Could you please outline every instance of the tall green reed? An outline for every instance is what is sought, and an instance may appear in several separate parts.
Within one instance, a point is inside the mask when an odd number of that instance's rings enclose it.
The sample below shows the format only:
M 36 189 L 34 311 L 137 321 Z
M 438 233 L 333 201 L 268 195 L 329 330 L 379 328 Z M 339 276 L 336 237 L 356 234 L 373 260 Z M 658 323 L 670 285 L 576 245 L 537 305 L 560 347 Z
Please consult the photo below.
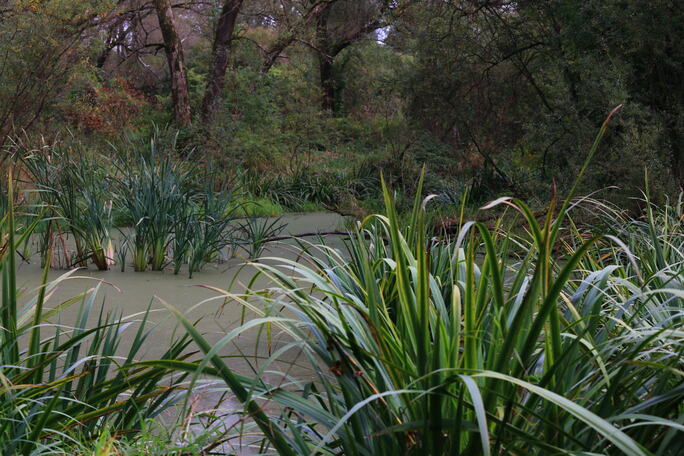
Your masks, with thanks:
M 0 326 L 0 451 L 3 455 L 59 453 L 63 446 L 71 446 L 75 438 L 85 441 L 97 439 L 105 426 L 122 438 L 139 430 L 146 421 L 157 416 L 177 400 L 183 376 L 173 375 L 168 368 L 136 366 L 135 362 L 153 329 L 149 327 L 149 311 L 134 317 L 123 317 L 115 313 L 93 313 L 99 284 L 79 295 L 50 306 L 49 300 L 56 288 L 72 276 L 73 270 L 52 281 L 48 281 L 49 261 L 45 264 L 41 283 L 33 296 L 27 296 L 17 285 L 16 257 L 17 247 L 29 237 L 40 220 L 35 220 L 29 225 L 17 225 L 14 206 L 10 203 L 0 217 L 0 271 L 2 282 Z M 187 337 L 169 341 L 169 346 L 160 359 L 181 361 L 188 342 Z M 80 306 L 76 320 L 72 325 L 60 323 L 60 312 L 73 304 Z M 13 188 L 10 176 L 9 201 L 13 201 Z M 130 348 L 122 348 L 124 337 Z
M 173 159 L 172 152 L 159 150 L 157 141 L 153 138 L 150 144 L 150 150 L 141 154 L 140 150 L 129 156 L 124 156 L 118 161 L 117 192 L 119 203 L 126 208 L 127 222 L 132 228 L 132 237 L 133 262 L 135 271 L 145 271 L 150 264 L 152 270 L 162 270 L 168 264 L 167 250 L 172 240 L 172 233 L 178 220 L 187 213 L 192 197 L 188 192 L 193 170 L 191 166 Z
M 219 190 L 215 190 L 216 181 L 207 175 L 203 189 L 193 196 L 187 195 L 188 203 L 178 215 L 173 229 L 172 258 L 174 274 L 178 274 L 182 266 L 187 262 L 190 279 L 195 272 L 202 269 L 208 262 L 217 260 L 222 250 L 234 243 L 236 227 L 233 223 L 240 207 L 233 204 L 231 188 L 224 184 Z
M 683 293 L 677 288 L 643 281 L 640 264 L 665 256 L 657 252 L 672 240 L 653 237 L 654 246 L 635 257 L 617 237 L 586 235 L 575 228 L 569 215 L 580 180 L 606 131 L 608 120 L 603 125 L 572 190 L 559 209 L 553 200 L 541 222 L 524 202 L 510 198 L 497 199 L 483 209 L 506 205 L 527 223 L 523 236 L 506 229 L 502 219 L 492 228 L 477 222 L 463 222 L 457 239 L 433 240 L 425 228 L 425 202 L 417 196 L 411 215 L 400 220 L 388 189 L 384 189 L 386 214 L 368 216 L 350 236 L 346 254 L 326 246 L 304 246 L 300 261 L 267 257 L 255 265 L 270 287 L 239 294 L 223 292 L 224 296 L 255 313 L 258 318 L 231 332 L 219 344 L 210 345 L 180 313 L 179 318 L 205 355 L 204 361 L 186 364 L 179 368 L 220 377 L 244 405 L 249 416 L 263 403 L 271 404 L 274 414 L 254 418 L 273 451 L 283 454 L 478 454 L 678 454 L 683 450 L 684 385 L 682 367 L 684 335 L 680 327 Z M 261 376 L 253 379 L 249 390 L 241 389 L 241 380 L 217 354 L 222 346 L 241 332 L 256 326 L 278 329 L 294 341 L 254 370 L 260 375 L 287 350 L 300 350 L 316 377 L 314 382 L 281 374 L 281 381 L 268 385 Z M 658 268 L 660 277 L 664 267 L 681 271 L 680 260 Z
M 37 205 L 48 211 L 55 223 L 42 222 L 41 229 L 46 234 L 40 238 L 39 247 L 44 261 L 48 248 L 55 264 L 87 267 L 89 259 L 102 271 L 117 261 L 124 271 L 129 252 L 136 271 L 152 270 L 161 271 L 171 263 L 175 274 L 187 263 L 190 276 L 218 258 L 224 247 L 236 244 L 239 227 L 234 222 L 243 207 L 236 199 L 232 183 L 223 182 L 211 167 L 178 157 L 175 139 L 161 138 L 158 132 L 151 139 L 147 149 L 134 142 L 130 150 L 114 151 L 114 161 L 74 146 L 55 145 L 32 149 L 20 142 L 15 144 L 16 154 L 29 173 L 28 181 L 23 183 L 38 197 Z M 114 211 L 122 240 L 115 251 L 111 234 L 114 224 Z M 71 234 L 75 248 L 74 256 L 67 250 L 64 233 Z M 254 241 L 254 245 L 260 245 L 260 238 L 251 239 L 247 231 L 248 236 L 242 243 Z
M 238 241 L 238 246 L 247 254 L 249 259 L 255 259 L 260 256 L 269 240 L 280 235 L 286 226 L 280 217 L 276 218 L 256 217 L 248 217 L 239 223 L 239 231 L 241 235 L 241 241 Z
M 211 179 L 207 179 L 204 189 L 201 194 L 201 200 L 191 223 L 190 251 L 188 257 L 189 276 L 192 277 L 193 273 L 199 271 L 206 263 L 216 260 L 220 252 L 228 246 L 234 244 L 235 234 L 237 228 L 234 223 L 239 207 L 232 203 L 231 192 L 226 185 L 218 191 L 214 189 L 215 182 Z
M 47 207 L 72 234 L 75 242 L 77 263 L 85 267 L 88 257 L 101 270 L 107 270 L 113 261 L 113 251 L 111 238 L 112 220 L 112 195 L 108 181 L 107 172 L 97 159 L 80 150 L 62 149 L 58 147 L 31 150 L 22 146 L 20 150 L 22 162 L 29 171 L 32 181 L 38 188 L 37 193 Z

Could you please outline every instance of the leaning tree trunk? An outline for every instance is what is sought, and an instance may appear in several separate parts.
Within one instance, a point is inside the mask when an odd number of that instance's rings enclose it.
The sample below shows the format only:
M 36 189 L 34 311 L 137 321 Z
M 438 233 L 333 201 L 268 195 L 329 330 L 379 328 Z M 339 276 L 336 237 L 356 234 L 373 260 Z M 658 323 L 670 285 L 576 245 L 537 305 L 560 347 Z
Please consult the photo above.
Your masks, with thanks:
M 225 81 L 225 76 L 229 60 L 229 52 L 236 20 L 243 0 L 225 0 L 217 25 L 215 35 L 213 46 L 213 66 L 202 104 L 202 109 L 201 114 L 203 122 L 208 123 L 213 119 L 223 92 Z
M 188 126 L 191 122 L 191 114 L 184 58 L 181 40 L 176 30 L 173 11 L 171 5 L 170 0 L 154 0 L 154 5 L 156 10 L 163 39 L 171 78 L 171 88 L 174 113 L 174 119 L 179 126 Z

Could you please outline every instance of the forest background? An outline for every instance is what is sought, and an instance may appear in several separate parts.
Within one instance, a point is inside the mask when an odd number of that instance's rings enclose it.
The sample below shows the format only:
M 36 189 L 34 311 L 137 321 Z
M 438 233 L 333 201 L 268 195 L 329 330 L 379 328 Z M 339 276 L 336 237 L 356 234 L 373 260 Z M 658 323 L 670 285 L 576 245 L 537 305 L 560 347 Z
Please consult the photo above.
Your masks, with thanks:
M 328 209 L 358 215 L 378 208 L 380 170 L 401 199 L 411 200 L 421 168 L 426 167 L 425 192 L 438 194 L 444 208 L 460 204 L 466 189 L 471 204 L 479 204 L 505 193 L 544 203 L 553 189 L 566 190 L 585 158 L 598 125 L 615 105 L 624 104 L 587 176 L 582 194 L 601 190 L 601 196 L 634 210 L 647 173 L 651 196 L 657 202 L 676 195 L 684 183 L 684 10 L 673 1 L 613 0 L 499 1 L 495 0 L 0 0 L 0 160 L 5 163 L 19 143 L 31 145 L 73 144 L 103 156 L 153 136 L 175 138 L 177 156 L 209 164 L 273 211 Z

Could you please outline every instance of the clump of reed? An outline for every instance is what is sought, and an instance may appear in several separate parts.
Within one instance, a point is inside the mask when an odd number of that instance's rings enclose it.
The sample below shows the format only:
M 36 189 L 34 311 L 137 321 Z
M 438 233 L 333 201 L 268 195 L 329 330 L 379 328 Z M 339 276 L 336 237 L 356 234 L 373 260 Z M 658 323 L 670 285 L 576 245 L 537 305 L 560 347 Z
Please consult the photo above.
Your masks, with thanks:
M 247 255 L 249 259 L 256 259 L 261 255 L 267 243 L 272 241 L 272 239 L 277 237 L 282 233 L 286 226 L 280 217 L 276 218 L 256 217 L 248 217 L 239 222 L 239 231 L 241 239 L 237 244 Z
M 118 162 L 117 193 L 119 202 L 126 210 L 126 224 L 131 226 L 131 235 L 125 241 L 131 248 L 135 271 L 145 271 L 148 267 L 159 272 L 172 263 L 174 273 L 178 274 L 183 265 L 187 264 L 190 277 L 208 262 L 214 260 L 222 249 L 233 243 L 233 223 L 238 206 L 233 203 L 233 193 L 227 184 L 220 185 L 210 171 L 202 171 L 187 161 L 175 160 L 172 153 L 176 149 L 172 143 L 169 150 L 160 150 L 156 142 L 152 140 L 150 150 L 145 153 L 125 157 Z
M 95 314 L 95 302 L 100 283 L 78 296 L 50 305 L 50 299 L 57 287 L 72 276 L 73 272 L 66 273 L 54 281 L 48 281 L 49 260 L 45 264 L 41 283 L 32 297 L 17 287 L 16 256 L 21 245 L 26 242 L 41 219 L 36 217 L 30 224 L 18 224 L 13 204 L 7 204 L 0 213 L 0 273 L 2 280 L 0 323 L 0 438 L 2 455 L 61 453 L 77 439 L 82 442 L 95 441 L 106 428 L 122 439 L 132 437 L 146 422 L 174 404 L 183 392 L 180 382 L 184 379 L 168 368 L 139 366 L 135 363 L 152 330 L 148 325 L 149 311 L 133 317 L 124 317 L 117 313 Z M 186 336 L 170 341 L 160 360 L 181 360 L 188 341 Z M 80 306 L 76 322 L 60 322 L 60 311 L 74 305 Z M 7 201 L 13 201 L 11 177 Z M 130 348 L 123 350 L 121 346 L 125 337 Z
M 109 185 L 106 170 L 84 151 L 67 148 L 52 147 L 47 149 L 21 150 L 21 160 L 29 171 L 31 183 L 37 186 L 37 192 L 51 214 L 59 220 L 58 230 L 63 227 L 72 234 L 76 249 L 75 264 L 85 266 L 87 259 L 92 260 L 99 270 L 107 270 L 113 261 L 113 252 L 111 235 L 112 225 L 112 196 L 108 189 Z M 55 241 L 53 233 L 49 233 L 49 240 L 43 244 L 48 249 Z
M 192 171 L 191 167 L 179 161 L 174 160 L 171 154 L 157 149 L 157 143 L 153 140 L 149 151 L 126 157 L 118 162 L 117 193 L 118 202 L 126 209 L 126 224 L 131 226 L 131 241 L 134 271 L 145 271 L 150 264 L 152 270 L 161 271 L 167 264 L 167 249 L 172 239 L 172 235 L 178 216 L 185 213 L 191 203 L 191 196 L 188 192 Z
M 385 214 L 368 216 L 350 235 L 346 255 L 322 244 L 304 247 L 300 261 L 270 257 L 254 265 L 269 282 L 268 289 L 222 295 L 259 316 L 211 345 L 179 311 L 174 311 L 206 358 L 183 366 L 183 370 L 219 377 L 244 405 L 247 424 L 239 428 L 242 433 L 259 432 L 264 436 L 258 451 L 285 454 L 428 454 L 432 455 L 549 454 L 583 454 L 676 455 L 684 451 L 682 419 L 684 415 L 684 332 L 680 329 L 684 316 L 681 246 L 684 241 L 683 221 L 668 208 L 637 223 L 622 223 L 628 241 L 575 228 L 570 217 L 578 182 L 559 208 L 553 200 L 541 222 L 524 202 L 510 198 L 498 199 L 482 209 L 506 206 L 523 219 L 527 231 L 509 231 L 503 218 L 492 227 L 464 220 L 456 239 L 433 240 L 426 227 L 425 201 L 416 198 L 411 215 L 401 221 L 388 188 L 384 188 Z M 256 326 L 284 333 L 292 340 L 255 368 L 256 376 L 250 380 L 236 374 L 218 351 L 240 333 Z M 307 362 L 316 380 L 296 378 L 271 366 L 289 350 L 301 351 L 299 363 Z M 580 176 L 597 150 L 608 123 L 599 134 Z M 263 373 L 281 378 L 267 384 Z
M 313 204 L 317 204 L 327 207 L 335 207 L 341 202 L 351 196 L 349 191 L 359 182 L 347 176 L 332 172 L 319 172 L 308 167 L 289 174 L 279 174 L 272 176 L 266 175 L 251 171 L 243 171 L 239 176 L 245 188 L 254 196 L 266 198 L 271 201 L 282 206 L 296 211 Z
M 215 184 L 212 179 L 208 178 L 198 202 L 193 209 L 184 214 L 175 234 L 176 241 L 180 238 L 184 241 L 184 246 L 178 246 L 177 241 L 174 250 L 174 273 L 178 273 L 181 261 L 176 260 L 176 258 L 187 258 L 189 277 L 192 278 L 193 273 L 199 271 L 209 262 L 216 262 L 220 253 L 227 247 L 235 244 L 235 235 L 236 229 L 235 216 L 240 207 L 233 204 L 230 189 L 226 186 L 217 191 L 213 188 Z M 184 255 L 177 255 L 176 245 L 178 249 Z
M 17 142 L 17 154 L 28 173 L 25 185 L 34 186 L 38 209 L 47 211 L 55 223 L 41 222 L 43 232 L 38 246 L 44 260 L 50 250 L 54 263 L 68 268 L 76 266 L 87 267 L 89 259 L 99 270 L 107 270 L 111 264 L 118 262 L 123 272 L 129 253 L 135 271 L 155 270 L 159 272 L 172 263 L 175 274 L 187 263 L 190 276 L 210 261 L 214 261 L 222 249 L 234 243 L 234 221 L 241 205 L 235 204 L 231 186 L 217 183 L 216 175 L 186 160 L 178 159 L 174 140 L 168 145 L 154 136 L 147 151 L 136 146 L 130 153 L 113 151 L 115 157 L 113 161 L 77 148 L 57 146 L 30 149 Z M 122 240 L 115 251 L 111 233 L 114 228 L 113 211 L 118 215 Z M 75 248 L 73 255 L 66 249 L 65 234 L 72 235 Z

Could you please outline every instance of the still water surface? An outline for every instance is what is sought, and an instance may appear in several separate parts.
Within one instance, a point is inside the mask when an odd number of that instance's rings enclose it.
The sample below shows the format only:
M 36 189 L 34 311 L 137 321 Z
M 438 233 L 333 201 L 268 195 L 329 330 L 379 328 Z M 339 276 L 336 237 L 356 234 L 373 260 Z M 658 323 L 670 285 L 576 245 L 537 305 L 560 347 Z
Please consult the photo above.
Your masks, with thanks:
M 176 320 L 164 306 L 162 300 L 181 310 L 192 321 L 198 320 L 196 327 L 212 343 L 216 343 L 230 331 L 256 315 L 243 310 L 239 304 L 227 300 L 220 294 L 202 285 L 240 293 L 254 276 L 255 268 L 244 265 L 245 259 L 234 258 L 222 264 L 210 264 L 189 279 L 186 270 L 175 276 L 171 270 L 160 272 L 134 272 L 130 264 L 123 274 L 117 264 L 109 271 L 97 271 L 92 267 L 80 270 L 63 282 L 50 297 L 45 307 L 50 308 L 93 287 L 99 287 L 89 325 L 96 324 L 100 308 L 126 316 L 137 315 L 138 320 L 149 305 L 153 310 L 150 320 L 158 325 L 148 338 L 138 359 L 153 359 L 159 357 L 181 330 Z M 269 347 L 262 332 L 251 330 L 223 347 L 221 351 L 232 369 L 247 376 L 258 373 L 272 384 L 287 386 L 292 378 L 307 381 L 315 378 L 310 367 L 298 349 L 294 348 L 284 353 L 263 372 L 258 371 L 273 352 L 291 341 L 274 331 Z M 240 404 L 224 394 L 225 388 L 220 382 L 213 383 L 205 379 L 203 385 L 193 390 L 191 409 L 195 412 L 208 412 L 220 418 L 216 425 L 221 424 L 230 430 L 239 419 Z M 282 235 L 344 230 L 344 218 L 336 214 L 322 213 L 288 214 L 281 219 L 288 224 Z M 24 290 L 22 301 L 26 302 L 35 295 L 41 280 L 40 258 L 33 256 L 29 262 L 18 263 L 18 286 Z M 269 245 L 261 255 L 296 259 L 298 250 L 295 241 L 289 240 Z M 244 455 L 256 454 L 249 443 L 239 438 L 222 444 L 215 451 Z M 51 322 L 70 327 L 76 322 L 79 303 L 63 310 Z M 325 237 L 326 246 L 343 249 L 343 235 L 330 235 Z M 123 340 L 118 354 L 124 354 L 134 337 L 136 327 L 130 327 Z M 179 409 L 169 409 L 161 419 L 173 427 L 179 418 Z M 273 286 L 260 277 L 253 287 L 257 289 Z M 50 270 L 48 280 L 53 280 L 68 272 Z M 202 432 L 203 426 L 196 424 L 185 430 Z M 317 237 L 307 237 L 308 242 L 317 242 Z M 283 376 L 278 372 L 283 372 L 292 377 Z
M 50 298 L 47 307 L 52 307 L 95 286 L 100 286 L 90 324 L 95 324 L 100 306 L 104 306 L 105 311 L 120 312 L 123 316 L 139 314 L 150 306 L 154 309 L 151 319 L 159 325 L 149 338 L 140 357 L 151 359 L 162 354 L 177 329 L 177 321 L 164 307 L 162 300 L 183 311 L 191 321 L 199 320 L 196 326 L 211 342 L 217 341 L 229 331 L 254 315 L 249 313 L 244 314 L 241 306 L 234 302 L 228 302 L 218 293 L 201 286 L 204 285 L 240 293 L 255 274 L 254 268 L 244 265 L 244 259 L 233 258 L 222 264 L 210 264 L 189 279 L 186 270 L 175 276 L 170 269 L 163 272 L 134 272 L 130 265 L 123 274 L 115 264 L 110 271 L 98 271 L 93 268 L 79 270 L 69 279 L 63 282 Z M 288 214 L 281 219 L 287 224 L 282 236 L 344 229 L 344 218 L 334 213 Z M 256 330 L 239 337 L 237 341 L 223 349 L 224 355 L 255 354 L 266 357 L 270 352 L 265 342 L 259 343 Z M 33 257 L 30 263 L 18 264 L 18 286 L 24 289 L 24 301 L 36 294 L 34 290 L 40 284 L 41 270 L 38 257 Z M 268 246 L 261 255 L 296 259 L 297 248 L 294 241 L 282 241 Z M 59 313 L 59 323 L 72 326 L 76 320 L 79 305 L 75 304 Z M 342 249 L 342 237 L 338 235 L 326 236 L 325 244 Z M 244 362 L 236 358 L 232 363 L 236 370 L 249 373 L 250 369 Z M 66 272 L 51 270 L 48 279 L 54 280 Z M 256 282 L 255 288 L 269 286 L 263 278 Z M 309 242 L 316 242 L 317 237 L 308 237 Z M 202 301 L 201 306 L 191 309 Z M 57 323 L 57 318 L 53 318 L 52 323 Z

